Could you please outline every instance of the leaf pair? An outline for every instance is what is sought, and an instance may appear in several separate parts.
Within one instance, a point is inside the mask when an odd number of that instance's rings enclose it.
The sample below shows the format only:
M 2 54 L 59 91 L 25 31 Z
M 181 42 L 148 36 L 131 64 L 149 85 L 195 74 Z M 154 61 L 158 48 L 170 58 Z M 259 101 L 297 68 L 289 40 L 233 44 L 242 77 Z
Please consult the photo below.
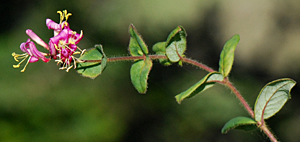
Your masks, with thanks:
M 141 36 L 137 31 L 135 27 L 131 24 L 129 28 L 129 32 L 131 36 L 129 46 L 129 51 L 132 56 L 145 56 L 145 59 L 141 60 L 138 60 L 132 65 L 130 70 L 131 80 L 134 86 L 139 93 L 146 93 L 147 87 L 147 79 L 153 64 L 151 59 L 147 56 L 149 52 L 147 46 Z M 168 37 L 166 42 L 162 42 L 156 43 L 153 47 L 153 51 L 158 55 L 166 55 L 168 59 L 160 59 L 160 62 L 165 65 L 169 65 L 173 62 L 178 62 L 182 59 L 184 55 L 183 55 L 186 49 L 186 33 L 183 27 L 179 26 L 171 32 Z
M 160 63 L 161 63 L 164 65 L 170 65 L 173 63 L 178 62 L 181 64 L 182 64 L 181 60 L 184 56 L 184 52 L 186 51 L 186 47 L 187 43 L 186 38 L 187 35 L 186 32 L 182 26 L 178 26 L 170 33 L 166 41 L 164 42 L 160 42 L 156 43 L 153 47 L 153 51 L 156 52 L 157 55 L 166 55 L 168 59 L 159 59 Z
M 147 89 L 147 79 L 153 64 L 151 59 L 147 56 L 148 52 L 148 48 L 141 36 L 137 31 L 135 27 L 131 24 L 129 28 L 129 32 L 131 36 L 130 39 L 129 47 L 129 51 L 132 56 L 145 56 L 145 59 L 141 60 L 137 60 L 131 67 L 130 72 L 131 80 L 134 86 L 139 93 L 146 93 Z
M 226 133 L 231 129 L 240 128 L 246 130 L 251 130 L 258 127 L 252 127 L 258 124 L 256 123 L 260 121 L 260 124 L 264 124 L 264 120 L 269 118 L 276 114 L 283 106 L 287 101 L 291 97 L 290 94 L 291 89 L 295 86 L 296 82 L 294 80 L 287 78 L 283 78 L 285 79 L 279 79 L 271 82 L 265 85 L 258 96 L 258 97 L 255 104 L 254 111 L 254 115 L 255 115 L 254 119 L 245 117 L 237 117 L 232 119 L 226 123 L 222 129 L 221 133 Z

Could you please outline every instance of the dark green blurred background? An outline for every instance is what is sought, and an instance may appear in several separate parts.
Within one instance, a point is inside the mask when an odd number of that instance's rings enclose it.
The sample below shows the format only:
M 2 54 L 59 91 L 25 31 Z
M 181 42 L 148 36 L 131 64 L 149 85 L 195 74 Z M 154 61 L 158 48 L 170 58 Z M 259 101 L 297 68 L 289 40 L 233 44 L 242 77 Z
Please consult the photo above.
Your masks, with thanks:
M 2 0 L 0 4 L 1 19 L 0 26 L 0 51 L 1 55 L 0 96 L 0 141 L 10 142 L 29 141 L 37 142 L 44 141 L 131 141 L 147 142 L 158 141 L 173 142 L 190 141 L 213 142 L 269 141 L 266 137 L 258 131 L 247 132 L 238 130 L 234 130 L 225 135 L 220 133 L 222 127 L 230 119 L 239 116 L 249 116 L 230 90 L 219 84 L 204 93 L 186 101 L 179 105 L 175 101 L 174 96 L 188 88 L 202 78 L 206 72 L 187 65 L 180 67 L 176 64 L 166 68 L 156 62 L 150 73 L 148 84 L 148 91 L 146 95 L 139 95 L 130 82 L 129 70 L 132 62 L 109 63 L 103 74 L 94 80 L 82 77 L 73 70 L 67 73 L 58 69 L 54 61 L 46 64 L 40 61 L 36 63 L 29 64 L 25 73 L 20 73 L 20 69 L 15 69 L 11 66 L 16 63 L 11 55 L 12 52 L 20 53 L 19 44 L 29 39 L 24 30 L 31 29 L 47 42 L 53 34 L 44 24 L 47 17 L 59 23 L 59 16 L 55 11 L 66 9 L 73 14 L 68 20 L 72 29 L 78 32 L 83 29 L 84 39 L 78 44 L 82 48 L 90 48 L 97 44 L 102 44 L 108 57 L 128 55 L 127 49 L 129 42 L 128 25 L 133 23 L 150 48 L 157 42 L 165 40 L 170 32 L 178 25 L 182 25 L 188 33 L 188 48 L 186 55 L 218 70 L 219 55 L 226 40 L 235 34 L 240 34 L 241 40 L 236 50 L 235 63 L 230 78 L 252 107 L 260 90 L 266 83 L 279 78 L 289 77 L 300 82 L 300 2 L 292 0 L 283 1 L 261 0 L 244 1 L 236 0 L 163 0 L 83 0 L 74 1 L 62 0 L 57 1 L 45 0 Z M 272 130 L 281 141 L 295 142 L 300 141 L 300 124 L 299 85 L 292 90 L 292 98 L 280 112 L 267 121 Z

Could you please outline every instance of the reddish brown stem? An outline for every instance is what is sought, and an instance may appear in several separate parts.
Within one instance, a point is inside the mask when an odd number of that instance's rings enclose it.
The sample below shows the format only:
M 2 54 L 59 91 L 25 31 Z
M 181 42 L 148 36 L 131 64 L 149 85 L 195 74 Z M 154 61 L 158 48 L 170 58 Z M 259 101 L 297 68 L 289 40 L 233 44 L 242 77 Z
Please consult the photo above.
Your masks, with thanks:
M 129 61 L 141 59 L 145 59 L 147 57 L 145 56 L 125 56 L 123 57 L 117 57 L 107 58 L 107 62 L 126 61 Z M 182 58 L 182 60 L 185 64 L 186 63 L 196 66 L 209 72 L 215 72 L 214 70 L 207 66 L 201 63 L 191 59 L 187 58 Z M 151 59 L 167 59 L 167 56 L 163 55 L 149 55 L 147 56 Z M 79 62 L 101 62 L 101 60 L 82 60 Z
M 249 105 L 242 96 L 239 92 L 233 85 L 229 80 L 227 76 L 222 82 L 218 82 L 225 85 L 229 87 L 240 101 L 243 105 L 252 118 L 255 119 L 255 118 L 254 112 Z M 185 63 L 193 65 L 205 70 L 208 72 L 216 72 L 216 71 L 209 67 L 197 61 L 187 58 L 181 58 L 182 62 Z M 129 61 L 141 59 L 145 59 L 147 57 L 145 56 L 126 56 L 122 57 L 117 57 L 107 58 L 107 62 L 124 61 Z M 257 122 L 261 130 L 269 137 L 272 142 L 277 142 L 277 140 L 275 137 L 267 127 L 266 125 L 261 123 L 262 122 Z M 167 56 L 163 55 L 149 55 L 147 56 L 151 59 L 168 59 Z M 101 62 L 101 60 L 77 60 L 80 62 Z
M 239 92 L 233 85 L 229 80 L 228 77 L 226 77 L 223 82 L 223 84 L 224 84 L 230 88 L 236 96 L 241 102 L 252 118 L 256 117 L 254 116 L 254 112 L 249 105 L 242 96 Z

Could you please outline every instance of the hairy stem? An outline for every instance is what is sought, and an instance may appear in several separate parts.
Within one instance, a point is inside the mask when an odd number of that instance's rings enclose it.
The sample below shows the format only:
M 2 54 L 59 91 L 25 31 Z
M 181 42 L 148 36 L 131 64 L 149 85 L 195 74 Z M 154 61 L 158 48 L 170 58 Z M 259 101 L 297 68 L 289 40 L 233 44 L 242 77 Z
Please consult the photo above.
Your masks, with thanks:
M 265 123 L 260 126 L 261 131 L 262 129 L 263 131 L 269 138 L 272 142 L 278 142 L 278 141 L 273 134 L 268 128 L 265 124 Z
M 240 93 L 229 80 L 227 76 L 224 80 L 225 81 L 219 82 L 219 83 L 223 84 L 230 88 L 236 96 L 240 101 L 246 110 L 254 120 L 255 118 L 254 112 L 246 101 L 242 96 Z M 209 67 L 199 62 L 198 61 L 183 57 L 182 59 L 181 57 L 182 62 L 185 63 L 193 65 L 205 70 L 205 71 L 210 72 L 216 72 L 216 71 Z M 129 61 L 142 59 L 146 59 L 146 56 L 125 56 L 123 57 L 117 57 L 107 58 L 107 62 L 125 61 Z M 277 140 L 275 137 L 267 127 L 265 124 L 261 124 L 261 122 L 258 122 L 258 126 L 260 126 L 259 128 L 269 137 L 272 142 L 277 142 Z M 163 55 L 148 55 L 149 58 L 154 60 L 157 59 L 168 59 L 167 56 Z M 77 62 L 101 62 L 101 60 L 80 60 Z
M 129 61 L 142 59 L 146 59 L 146 56 L 124 56 L 122 57 L 117 57 L 107 58 L 107 62 L 126 61 Z M 216 71 L 211 68 L 201 63 L 191 59 L 187 58 L 182 58 L 182 61 L 185 63 L 193 65 L 205 70 L 209 72 L 214 72 Z M 151 59 L 167 59 L 167 56 L 163 55 L 149 55 L 147 56 Z M 101 62 L 101 60 L 81 60 L 78 62 Z
M 242 96 L 239 92 L 233 85 L 229 80 L 227 76 L 222 83 L 229 87 L 240 101 L 248 112 L 253 119 L 254 117 L 254 111 L 252 109 Z

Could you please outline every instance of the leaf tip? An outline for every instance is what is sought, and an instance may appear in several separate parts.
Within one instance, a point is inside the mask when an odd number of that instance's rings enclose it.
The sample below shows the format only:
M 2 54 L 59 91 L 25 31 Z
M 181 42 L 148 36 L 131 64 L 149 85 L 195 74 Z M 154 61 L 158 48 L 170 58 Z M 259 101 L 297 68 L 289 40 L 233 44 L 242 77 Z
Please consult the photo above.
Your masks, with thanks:
M 180 104 L 181 104 L 182 100 L 177 94 L 175 97 L 177 103 Z
M 134 28 L 134 26 L 132 22 L 129 27 L 130 28 Z

